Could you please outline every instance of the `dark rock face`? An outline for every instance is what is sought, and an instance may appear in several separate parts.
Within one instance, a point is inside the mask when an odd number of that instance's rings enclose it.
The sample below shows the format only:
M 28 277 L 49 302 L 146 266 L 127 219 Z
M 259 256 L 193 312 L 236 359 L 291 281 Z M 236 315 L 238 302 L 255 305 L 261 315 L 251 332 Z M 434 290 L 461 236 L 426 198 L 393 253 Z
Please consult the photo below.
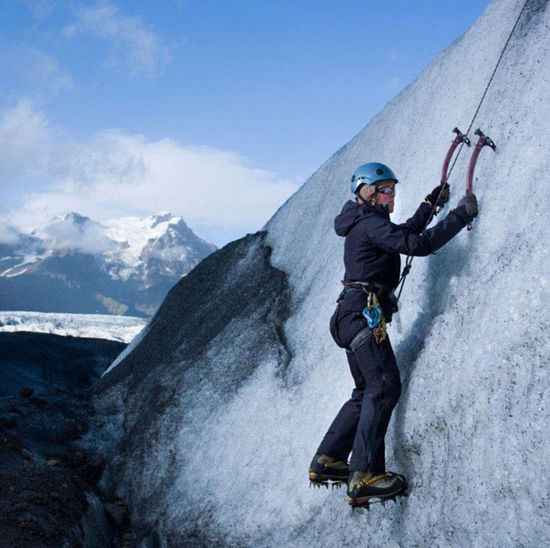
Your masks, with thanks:
M 269 264 L 270 249 L 263 244 L 265 233 L 257 233 L 231 243 L 207 258 L 171 290 L 148 327 L 148 333 L 134 351 L 96 385 L 96 391 L 100 392 L 122 380 L 129 379 L 131 390 L 136 388 L 157 368 L 164 368 L 168 363 L 181 362 L 178 371 L 192 367 L 205 354 L 208 343 L 221 333 L 231 321 L 259 314 L 270 334 L 267 340 L 279 344 L 284 364 L 288 355 L 279 328 L 288 315 L 289 292 L 285 274 Z M 234 371 L 239 379 L 233 378 L 233 382 L 242 381 L 252 371 Z
M 39 333 L 0 333 L 0 367 L 3 375 L 0 391 L 0 546 L 28 548 L 72 546 L 111 546 L 111 538 L 115 535 L 103 513 L 97 484 L 105 467 L 104 457 L 94 448 L 84 448 L 79 441 L 89 430 L 93 409 L 90 403 L 90 387 L 107 366 L 125 347 L 123 343 L 90 339 L 79 339 Z
M 96 385 L 96 411 L 105 424 L 119 423 L 120 428 L 111 451 L 113 459 L 109 465 L 117 495 L 127 501 L 138 540 L 154 538 L 161 526 L 163 507 L 167 491 L 174 485 L 174 466 L 166 466 L 160 482 L 148 482 L 147 477 L 159 475 L 151 468 L 154 462 L 149 453 L 157 447 L 166 436 L 176 438 L 184 427 L 201 428 L 201 419 L 194 419 L 195 415 L 204 418 L 220 410 L 220 405 L 229 401 L 248 377 L 262 364 L 268 364 L 284 382 L 285 367 L 291 359 L 281 327 L 289 314 L 289 290 L 285 274 L 270 265 L 271 249 L 264 244 L 265 233 L 257 233 L 231 243 L 205 259 L 173 288 L 149 325 L 147 333 L 136 347 Z M 195 546 L 208 545 L 211 532 L 197 531 L 196 525 L 190 522 L 177 532 L 165 530 L 161 535 L 172 546 Z M 212 346 L 232 349 L 222 357 L 209 351 Z M 175 447 L 163 447 L 169 461 L 177 456 Z M 121 401 L 125 402 L 124 410 L 117 404 Z
M 88 506 L 85 491 L 92 488 L 84 482 L 77 468 L 73 468 L 68 461 L 50 458 L 44 463 L 36 453 L 24 450 L 24 441 L 13 432 L 0 430 L 0 483 L 2 487 L 0 498 L 0 529 L 1 533 L 0 546 L 21 547 L 62 546 L 64 541 L 70 541 L 74 545 L 81 540 L 78 530 L 78 524 Z
M 113 341 L 69 337 L 40 333 L 16 332 L 18 333 L 0 333 L 0 363 L 2 367 L 2 382 L 0 386 L 0 397 L 13 395 L 20 391 L 22 397 L 32 397 L 35 390 L 62 390 L 68 392 L 90 388 L 117 355 L 121 352 L 125 344 Z

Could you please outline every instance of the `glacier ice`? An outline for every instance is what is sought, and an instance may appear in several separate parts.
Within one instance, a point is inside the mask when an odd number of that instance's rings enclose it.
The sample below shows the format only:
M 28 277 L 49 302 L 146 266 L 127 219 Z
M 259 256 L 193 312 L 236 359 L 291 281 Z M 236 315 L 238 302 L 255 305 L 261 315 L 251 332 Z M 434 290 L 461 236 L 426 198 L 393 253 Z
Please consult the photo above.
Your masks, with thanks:
M 49 333 L 66 336 L 114 340 L 127 343 L 133 340 L 143 329 L 146 323 L 146 319 L 129 316 L 123 316 L 91 314 L 52 313 L 25 311 L 0 311 L 0 332 L 18 332 L 23 331 L 30 332 Z

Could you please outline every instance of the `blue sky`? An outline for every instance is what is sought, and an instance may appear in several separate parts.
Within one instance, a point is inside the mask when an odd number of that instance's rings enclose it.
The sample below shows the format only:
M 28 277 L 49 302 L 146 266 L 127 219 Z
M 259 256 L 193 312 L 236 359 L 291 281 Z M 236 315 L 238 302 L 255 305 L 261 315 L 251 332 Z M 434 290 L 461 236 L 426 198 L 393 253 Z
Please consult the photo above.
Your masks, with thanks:
M 183 216 L 203 236 L 219 244 L 260 227 L 291 192 L 427 66 L 434 56 L 460 36 L 488 6 L 488 0 L 451 1 L 350 1 L 339 4 L 326 1 L 242 1 L 86 2 L 55 0 L 0 0 L 2 22 L 0 62 L 4 68 L 0 91 L 0 142 L 5 153 L 2 181 L 2 212 L 21 226 L 36 224 L 63 209 L 76 209 L 98 218 L 168 209 Z

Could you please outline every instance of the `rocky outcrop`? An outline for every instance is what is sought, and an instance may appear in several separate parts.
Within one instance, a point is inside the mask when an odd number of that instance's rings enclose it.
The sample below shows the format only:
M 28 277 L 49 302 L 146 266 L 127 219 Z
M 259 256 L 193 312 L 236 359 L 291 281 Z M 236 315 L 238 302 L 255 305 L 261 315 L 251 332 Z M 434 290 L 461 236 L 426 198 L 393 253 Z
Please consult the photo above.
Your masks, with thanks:
M 166 501 L 177 484 L 177 471 L 171 466 L 179 459 L 195 458 L 191 445 L 179 456 L 178 445 L 186 442 L 186 431 L 204 427 L 237 395 L 247 380 L 262 366 L 269 366 L 282 383 L 287 383 L 286 368 L 291 358 L 282 329 L 289 312 L 289 293 L 285 274 L 269 265 L 270 250 L 264 243 L 265 233 L 257 233 L 231 243 L 205 259 L 173 288 L 149 325 L 145 335 L 131 353 L 104 376 L 96 386 L 96 408 L 102 423 L 119 426 L 112 439 L 110 472 L 113 493 L 127 501 L 132 510 L 134 528 L 140 539 L 163 534 L 159 520 L 166 510 Z M 189 521 L 190 529 L 184 526 L 174 538 L 174 545 L 187 546 L 192 536 L 199 542 L 195 525 Z M 159 468 L 159 460 L 151 454 L 160 451 L 165 455 Z M 170 443 L 162 442 L 162 449 L 156 444 L 159 439 L 170 439 Z
M 0 366 L 3 376 L 0 392 L 0 546 L 14 548 L 70 547 L 77 546 L 89 548 L 110 547 L 121 529 L 104 509 L 103 503 L 108 501 L 97 485 L 106 464 L 99 447 L 84 447 L 82 440 L 89 432 L 93 409 L 90 400 L 90 387 L 125 345 L 117 342 L 75 338 L 33 333 L 0 333 Z

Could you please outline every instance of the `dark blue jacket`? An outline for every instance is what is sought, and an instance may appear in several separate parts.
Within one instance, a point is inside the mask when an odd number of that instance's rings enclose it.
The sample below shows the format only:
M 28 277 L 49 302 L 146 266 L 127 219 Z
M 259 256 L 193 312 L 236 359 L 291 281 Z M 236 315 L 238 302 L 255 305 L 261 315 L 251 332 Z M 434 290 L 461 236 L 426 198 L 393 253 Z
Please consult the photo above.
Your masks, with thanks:
M 445 244 L 473 219 L 466 214 L 465 206 L 457 207 L 435 226 L 422 232 L 424 226 L 430 215 L 431 207 L 428 203 L 421 204 L 413 216 L 402 224 L 395 224 L 390 221 L 388 211 L 382 206 L 361 205 L 349 200 L 335 219 L 335 229 L 337 234 L 346 238 L 344 255 L 345 271 L 344 282 L 371 282 L 383 287 L 377 291 L 385 318 L 389 322 L 396 309 L 391 292 L 398 286 L 401 265 L 400 254 L 416 256 L 425 256 L 437 250 Z M 366 327 L 366 321 L 361 312 L 366 304 L 366 294 L 361 290 L 345 289 L 339 297 L 339 303 L 330 321 L 330 329 L 333 337 L 338 345 L 347 348 L 357 333 Z
M 346 238 L 344 254 L 345 271 L 344 282 L 356 281 L 372 282 L 382 285 L 391 291 L 397 287 L 399 281 L 401 265 L 400 254 L 415 256 L 426 256 L 438 250 L 471 221 L 463 206 L 450 211 L 448 215 L 435 226 L 422 232 L 431 212 L 431 205 L 423 202 L 412 217 L 402 224 L 391 223 L 388 210 L 380 205 L 372 206 L 368 204 L 361 205 L 349 200 L 335 219 L 335 230 L 338 235 Z

